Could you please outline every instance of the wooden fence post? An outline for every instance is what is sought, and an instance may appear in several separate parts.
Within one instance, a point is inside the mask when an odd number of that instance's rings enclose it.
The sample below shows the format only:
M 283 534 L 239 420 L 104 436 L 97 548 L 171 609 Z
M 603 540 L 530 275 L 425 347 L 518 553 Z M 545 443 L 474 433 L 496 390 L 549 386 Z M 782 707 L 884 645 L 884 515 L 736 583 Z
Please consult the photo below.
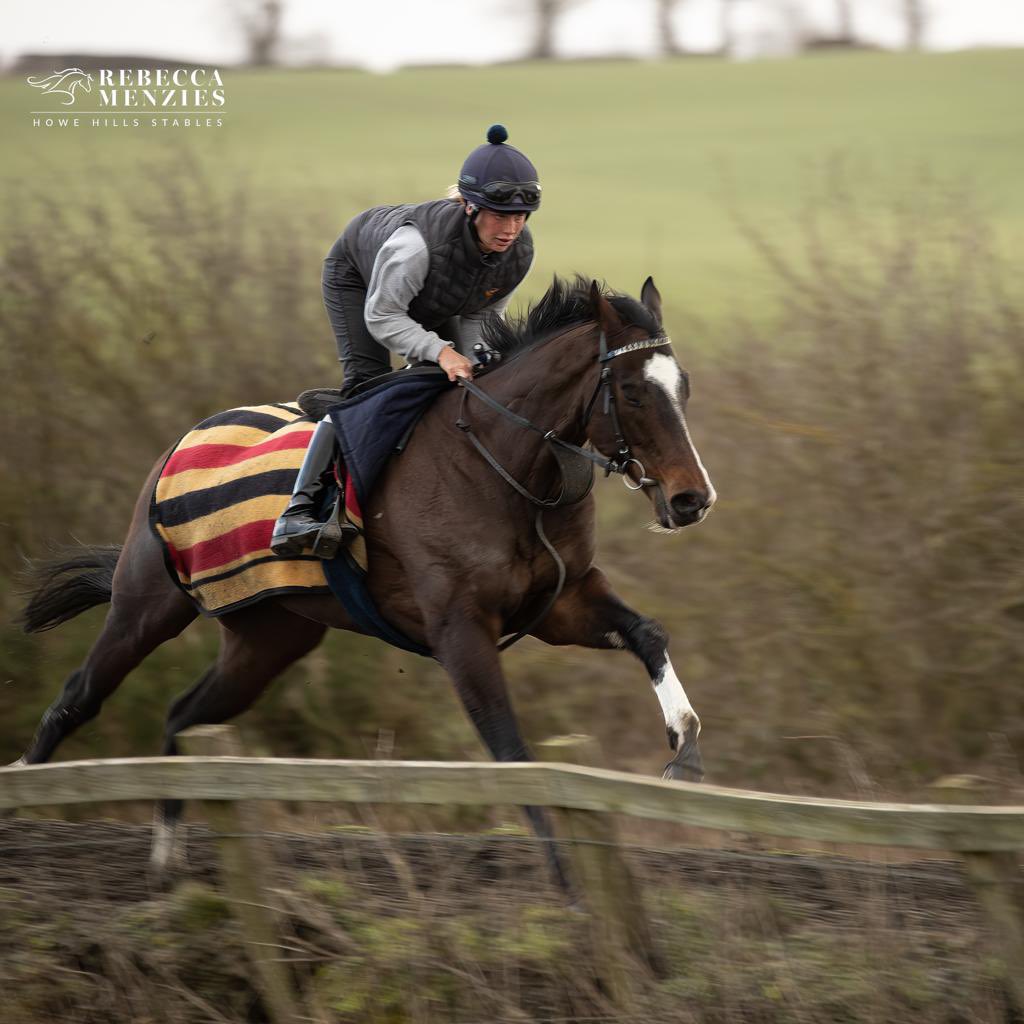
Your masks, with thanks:
M 275 957 L 281 945 L 275 909 L 267 905 L 267 883 L 271 873 L 269 859 L 261 841 L 253 836 L 260 829 L 250 809 L 243 802 L 208 800 L 200 803 L 211 828 L 216 834 L 224 880 L 233 909 L 243 930 L 243 938 L 256 972 L 257 985 L 272 1024 L 289 1024 L 300 1019 L 298 1004 L 284 963 Z M 243 756 L 242 744 L 236 729 L 231 725 L 194 726 L 177 736 L 184 754 L 200 756 Z
M 963 852 L 961 856 L 969 882 L 975 893 L 989 927 L 993 945 L 1004 966 L 1006 988 L 1018 1012 L 1024 1014 L 1024 892 L 1020 888 L 1021 881 L 1017 854 L 1012 852 Z M 955 805 L 979 805 L 991 798 L 992 784 L 985 778 L 969 775 L 944 776 L 929 786 L 938 803 Z
M 967 852 L 962 854 L 967 874 L 988 922 L 996 950 L 1003 963 L 1005 984 L 1018 1012 L 1024 1014 L 1024 898 L 1019 898 L 1017 881 L 1020 875 L 1016 853 Z
M 662 966 L 654 945 L 638 885 L 621 855 L 615 823 L 608 815 L 598 812 L 563 808 L 560 813 L 570 837 L 570 860 L 578 883 L 589 906 L 594 924 L 593 941 L 596 963 L 611 997 L 620 1007 L 632 1003 L 629 954 L 660 975 Z M 536 746 L 539 759 L 546 762 L 567 763 L 601 768 L 601 756 L 597 742 L 589 736 L 573 735 L 550 738 Z

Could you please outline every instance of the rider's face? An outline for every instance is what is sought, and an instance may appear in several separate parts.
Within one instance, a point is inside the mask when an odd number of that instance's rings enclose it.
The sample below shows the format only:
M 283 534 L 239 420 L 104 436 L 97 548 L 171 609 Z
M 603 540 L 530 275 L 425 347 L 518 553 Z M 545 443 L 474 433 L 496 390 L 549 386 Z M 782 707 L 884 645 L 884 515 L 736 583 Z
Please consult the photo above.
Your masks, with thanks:
M 480 208 L 474 223 L 481 250 L 485 252 L 504 252 L 509 249 L 521 232 L 526 221 L 526 212 L 504 213 Z

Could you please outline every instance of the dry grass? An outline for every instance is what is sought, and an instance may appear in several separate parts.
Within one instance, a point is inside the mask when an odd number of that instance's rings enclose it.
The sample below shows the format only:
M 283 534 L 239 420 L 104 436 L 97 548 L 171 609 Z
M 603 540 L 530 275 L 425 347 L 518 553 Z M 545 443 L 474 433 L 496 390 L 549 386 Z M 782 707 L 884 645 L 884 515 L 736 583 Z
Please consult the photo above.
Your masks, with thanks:
M 267 837 L 278 871 L 269 900 L 283 911 L 282 946 L 271 954 L 285 959 L 312 1021 L 397 1024 L 675 1020 L 693 1024 L 752 1022 L 799 1024 L 867 1024 L 926 1020 L 933 1024 L 999 1024 L 1008 1019 L 1000 990 L 999 964 L 992 957 L 972 899 L 954 865 L 929 863 L 896 867 L 827 857 L 772 856 L 688 850 L 630 850 L 629 861 L 642 886 L 665 970 L 659 979 L 632 965 L 636 1005 L 628 1013 L 610 1002 L 592 958 L 588 912 L 567 910 L 548 886 L 536 842 L 515 836 L 424 835 L 391 837 L 370 829 L 337 831 L 314 838 L 276 834 Z M 189 877 L 172 894 L 152 890 L 146 876 L 147 828 L 26 822 L 0 826 L 0 938 L 0 1009 L 7 1024 L 136 1024 L 265 1021 L 229 901 L 220 889 L 211 835 L 191 829 Z

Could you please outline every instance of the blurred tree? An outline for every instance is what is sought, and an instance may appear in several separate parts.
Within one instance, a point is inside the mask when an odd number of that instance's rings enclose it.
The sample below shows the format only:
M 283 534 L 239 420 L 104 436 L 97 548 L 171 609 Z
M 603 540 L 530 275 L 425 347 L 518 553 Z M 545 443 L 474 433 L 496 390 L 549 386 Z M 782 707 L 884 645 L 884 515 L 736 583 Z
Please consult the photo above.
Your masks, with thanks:
M 570 7 L 575 5 L 580 0 L 533 0 L 533 13 L 535 21 L 535 31 L 533 45 L 526 59 L 550 60 L 555 58 L 554 39 L 554 30 L 559 16 Z M 516 11 L 521 9 L 519 3 L 512 5 Z
M 855 32 L 853 18 L 852 0 L 835 0 L 836 4 L 837 32 L 837 39 L 852 43 L 855 38 Z
M 258 67 L 271 66 L 275 61 L 281 40 L 281 27 L 284 5 L 282 0 L 236 0 L 234 7 L 236 18 L 245 39 L 249 64 Z
M 679 42 L 672 24 L 672 15 L 681 0 L 656 0 L 656 10 L 658 39 L 662 54 L 669 56 L 677 56 L 683 53 L 684 49 Z
M 816 34 L 808 20 L 807 12 L 799 0 L 779 0 L 777 5 L 780 24 L 784 35 L 784 52 L 791 53 L 799 53 L 808 48 Z M 839 0 L 840 5 L 848 0 Z
M 735 39 L 733 19 L 733 9 L 739 0 L 720 0 L 719 14 L 720 32 L 720 51 L 722 55 L 727 57 L 733 54 L 735 50 Z
M 927 0 L 900 0 L 900 6 L 904 19 L 906 34 L 906 49 L 913 51 L 922 49 L 925 33 L 930 12 Z

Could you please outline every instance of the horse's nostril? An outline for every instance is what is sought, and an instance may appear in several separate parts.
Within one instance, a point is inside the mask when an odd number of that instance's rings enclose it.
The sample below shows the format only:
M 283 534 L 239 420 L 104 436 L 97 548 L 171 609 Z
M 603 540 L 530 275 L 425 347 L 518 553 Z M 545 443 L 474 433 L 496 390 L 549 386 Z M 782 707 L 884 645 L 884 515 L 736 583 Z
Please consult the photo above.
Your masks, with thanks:
M 670 503 L 674 512 L 683 516 L 691 515 L 703 509 L 707 503 L 707 495 L 700 491 L 694 490 L 686 490 L 673 496 Z

